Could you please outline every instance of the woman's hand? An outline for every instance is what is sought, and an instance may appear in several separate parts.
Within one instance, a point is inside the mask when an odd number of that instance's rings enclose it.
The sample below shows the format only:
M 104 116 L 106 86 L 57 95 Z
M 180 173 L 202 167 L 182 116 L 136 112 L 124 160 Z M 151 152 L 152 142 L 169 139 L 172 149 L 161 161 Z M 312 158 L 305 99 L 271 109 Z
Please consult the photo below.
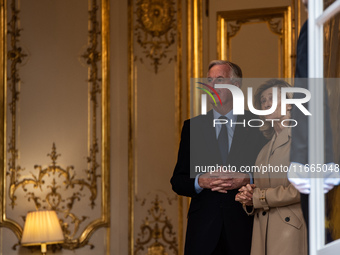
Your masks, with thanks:
M 254 185 L 256 184 L 247 184 L 246 186 L 242 186 L 239 190 L 239 193 L 235 196 L 235 200 L 238 201 L 244 205 L 248 206 L 252 206 L 253 204 L 252 199 L 253 195 L 253 191 L 256 186 Z

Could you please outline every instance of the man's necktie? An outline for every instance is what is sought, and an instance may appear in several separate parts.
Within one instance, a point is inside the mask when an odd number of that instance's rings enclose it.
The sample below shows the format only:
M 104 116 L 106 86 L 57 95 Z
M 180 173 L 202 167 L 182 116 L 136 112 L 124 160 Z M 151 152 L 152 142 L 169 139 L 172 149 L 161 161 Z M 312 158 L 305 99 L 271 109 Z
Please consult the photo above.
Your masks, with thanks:
M 229 148 L 228 135 L 227 127 L 225 126 L 228 124 L 223 124 L 222 123 L 221 128 L 218 138 L 218 142 L 220 151 L 223 164 L 225 165 L 227 161 Z M 225 116 L 221 116 L 219 119 L 229 120 L 225 117 Z

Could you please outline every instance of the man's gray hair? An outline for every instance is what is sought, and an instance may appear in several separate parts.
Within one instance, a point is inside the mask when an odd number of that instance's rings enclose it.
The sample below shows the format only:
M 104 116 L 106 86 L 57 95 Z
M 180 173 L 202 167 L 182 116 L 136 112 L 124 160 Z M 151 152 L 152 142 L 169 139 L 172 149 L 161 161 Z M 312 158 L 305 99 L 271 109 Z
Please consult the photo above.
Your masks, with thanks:
M 235 75 L 236 78 L 242 78 L 242 71 L 240 67 L 236 64 L 229 61 L 223 60 L 214 60 L 209 63 L 208 71 L 209 70 L 214 66 L 217 65 L 226 65 L 230 67 L 232 69 L 233 73 L 233 77 L 231 77 L 232 79 Z
M 238 81 L 238 82 L 241 87 L 242 81 L 241 83 L 242 77 L 242 71 L 240 67 L 236 64 L 229 61 L 223 60 L 214 60 L 210 62 L 208 68 L 208 73 L 213 66 L 220 65 L 226 65 L 230 67 L 232 71 L 231 77 L 230 77 L 234 82 Z

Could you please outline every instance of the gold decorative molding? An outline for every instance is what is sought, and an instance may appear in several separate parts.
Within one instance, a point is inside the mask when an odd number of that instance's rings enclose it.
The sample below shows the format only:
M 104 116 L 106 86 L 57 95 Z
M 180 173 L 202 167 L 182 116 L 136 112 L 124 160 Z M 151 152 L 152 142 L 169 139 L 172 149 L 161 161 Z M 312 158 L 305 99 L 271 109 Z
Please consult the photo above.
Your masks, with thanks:
M 175 254 L 178 255 L 178 250 L 176 234 L 173 230 L 173 226 L 168 218 L 166 214 L 166 210 L 161 206 L 162 201 L 158 198 L 157 194 L 152 202 L 153 206 L 148 210 L 148 216 L 143 220 L 143 224 L 140 226 L 140 230 L 138 234 L 139 237 L 136 240 L 134 254 L 136 255 L 141 254 L 141 251 L 148 251 L 147 255 L 169 255 L 165 250 L 171 251 Z
M 15 204 L 14 188 L 12 187 L 17 181 L 20 176 L 20 171 L 25 170 L 16 164 L 18 156 L 17 139 L 17 104 L 19 100 L 19 89 L 20 77 L 18 68 L 18 64 L 22 62 L 23 58 L 27 56 L 19 45 L 20 40 L 21 30 L 18 26 L 19 19 L 19 15 L 20 11 L 17 9 L 15 0 L 12 0 L 10 5 L 11 13 L 11 19 L 8 23 L 8 35 L 10 35 L 10 48 L 7 53 L 7 57 L 11 64 L 10 68 L 9 81 L 8 87 L 11 92 L 11 96 L 9 104 L 10 111 L 11 117 L 11 129 L 8 147 L 9 158 L 8 161 L 8 170 L 7 174 L 10 178 L 10 194 L 14 196 L 10 196 L 12 209 Z
M 7 0 L 1 0 L 1 58 L 2 56 L 1 63 L 1 101 L 2 105 L 1 110 L 1 153 L 2 157 L 1 164 L 1 176 L 0 180 L 1 184 L 1 210 L 0 227 L 6 227 L 13 231 L 19 241 L 21 239 L 22 231 L 22 227 L 15 221 L 7 218 L 6 213 L 6 197 L 7 191 L 6 184 L 6 180 L 8 172 L 5 170 L 7 162 L 6 148 L 7 138 L 6 140 L 7 132 L 6 134 L 7 125 L 6 121 L 7 117 L 7 81 L 11 84 L 9 89 L 12 93 L 9 104 L 10 108 L 10 112 L 12 116 L 11 120 L 12 128 L 10 134 L 9 150 L 10 158 L 8 163 L 10 174 L 10 181 L 15 181 L 17 177 L 16 170 L 20 171 L 21 168 L 16 166 L 17 151 L 16 146 L 16 106 L 19 99 L 18 84 L 20 80 L 17 66 L 26 55 L 24 54 L 19 46 L 20 34 L 21 31 L 18 27 L 18 16 L 19 12 L 16 6 L 15 0 L 12 0 L 10 4 L 10 8 L 12 12 L 12 16 L 9 22 L 7 23 Z M 11 60 L 10 77 L 8 80 L 7 79 L 7 59 Z M 7 34 L 9 34 L 11 39 L 10 49 L 7 53 Z M 7 24 L 9 28 L 9 32 L 7 29 Z
M 187 32 L 187 47 L 188 51 L 187 66 L 187 84 L 190 84 L 190 78 L 196 78 L 203 77 L 203 19 L 202 15 L 203 11 L 203 4 L 202 0 L 191 0 L 187 2 L 187 21 L 188 25 Z M 198 100 L 195 99 L 198 98 L 199 94 L 197 90 L 191 91 L 190 86 L 187 86 L 187 118 L 198 115 L 196 109 L 199 109 Z M 190 105 L 193 105 L 192 109 L 191 109 Z
M 6 206 L 9 205 L 12 209 L 16 209 L 18 197 L 21 196 L 20 204 L 24 203 L 23 196 L 28 204 L 33 203 L 36 209 L 51 209 L 58 212 L 65 238 L 65 242 L 62 247 L 68 249 L 76 249 L 87 245 L 94 246 L 89 243 L 89 239 L 96 230 L 102 227 L 109 227 L 110 211 L 109 171 L 110 167 L 109 126 L 109 0 L 100 0 L 101 10 L 97 0 L 89 0 L 89 26 L 88 30 L 89 38 L 87 51 L 82 55 L 89 67 L 88 82 L 90 87 L 89 104 L 90 115 L 89 126 L 90 134 L 88 138 L 90 146 L 86 162 L 88 166 L 85 178 L 76 178 L 76 170 L 71 165 L 65 168 L 57 164 L 57 159 L 61 156 L 57 152 L 55 144 L 53 144 L 51 153 L 47 155 L 51 158 L 52 163 L 46 167 L 35 165 L 28 178 L 26 168 L 17 164 L 19 150 L 17 138 L 18 128 L 17 120 L 18 116 L 17 105 L 19 101 L 19 88 L 20 78 L 18 66 L 26 56 L 19 44 L 21 39 L 21 29 L 18 25 L 20 18 L 16 0 L 12 0 L 10 6 L 11 16 L 7 24 L 7 1 L 1 0 L 1 48 L 2 52 L 1 69 L 1 99 L 3 107 L 1 111 L 1 152 L 3 156 L 1 163 L 2 170 L 6 168 L 6 161 L 8 166 L 8 171 L 1 171 L 2 175 L 0 180 L 2 192 L 1 197 L 1 212 L 0 227 L 6 227 L 12 230 L 20 242 L 22 234 L 22 228 L 19 223 L 7 216 Z M 83 215 L 79 216 L 74 210 L 75 205 L 83 201 L 87 195 L 90 202 L 89 206 L 93 210 L 98 211 L 99 218 Z M 9 116 L 10 124 L 8 148 L 6 154 L 7 120 L 7 86 L 9 90 Z M 100 191 L 101 201 L 101 206 L 96 205 Z M 7 59 L 9 67 L 9 77 L 7 80 Z M 8 44 L 9 50 L 7 50 L 7 34 L 10 40 Z M 98 12 L 101 20 L 98 22 Z
M 136 61 L 138 58 L 135 52 L 140 49 L 135 46 L 135 41 L 141 47 L 140 42 L 154 40 L 155 42 L 143 44 L 147 49 L 144 51 L 146 58 L 150 60 L 156 74 L 161 66 L 160 60 L 165 60 L 166 56 L 155 60 L 154 57 L 159 58 L 155 54 L 156 52 L 151 50 L 153 46 L 162 47 L 157 50 L 167 51 L 175 43 L 177 47 L 177 54 L 174 60 L 176 61 L 174 74 L 176 83 L 175 86 L 175 113 L 174 124 L 176 128 L 176 136 L 179 140 L 182 120 L 182 105 L 181 98 L 183 78 L 182 77 L 182 53 L 183 53 L 181 36 L 182 12 L 183 0 L 176 0 L 177 8 L 173 0 L 169 1 L 160 1 L 152 0 L 148 1 L 132 0 L 128 0 L 128 68 L 129 81 L 128 88 L 128 204 L 129 220 L 128 224 L 129 228 L 128 235 L 129 242 L 128 247 L 128 255 L 135 254 L 135 238 L 134 240 L 135 228 L 136 193 L 137 180 L 136 180 L 138 172 L 137 165 L 137 148 L 136 144 L 137 124 L 137 101 L 138 97 L 137 93 L 138 89 L 137 78 L 137 66 Z M 144 30 L 142 23 L 152 17 L 152 13 L 148 12 L 149 17 L 144 17 L 144 21 L 138 20 L 143 11 L 143 9 L 138 15 L 136 10 L 143 4 L 148 2 L 150 4 L 155 3 L 155 9 L 160 8 L 160 6 L 166 6 L 162 10 L 163 13 L 171 8 L 172 20 L 168 26 L 169 30 L 166 31 L 164 23 L 162 29 L 164 34 L 158 37 L 156 35 L 156 30 L 153 34 L 151 31 L 153 26 L 149 24 L 149 31 Z M 183 247 L 183 215 L 179 214 L 179 222 L 178 229 L 181 230 L 178 234 L 179 238 L 178 250 Z M 159 41 L 171 42 L 170 46 L 166 47 L 167 43 L 159 44 Z M 158 251 L 159 247 L 153 249 Z M 144 60 L 140 58 L 142 64 Z M 164 39 L 167 34 L 168 38 Z M 178 254 L 182 254 L 181 250 Z
M 91 145 L 90 150 L 90 154 L 87 158 L 87 161 L 91 168 L 86 170 L 87 175 L 92 187 L 91 198 L 91 206 L 93 210 L 95 204 L 95 200 L 97 196 L 97 171 L 100 165 L 97 161 L 97 156 L 99 152 L 98 140 L 97 123 L 98 116 L 97 115 L 97 110 L 99 106 L 100 99 L 99 95 L 101 94 L 101 80 L 98 66 L 100 63 L 101 57 L 101 53 L 97 50 L 100 45 L 99 40 L 100 30 L 99 23 L 97 17 L 98 7 L 97 0 L 92 0 L 91 6 L 89 12 L 89 22 L 90 24 L 88 33 L 89 35 L 89 43 L 88 47 L 85 52 L 82 56 L 86 61 L 89 67 L 89 77 L 88 81 L 91 87 L 90 91 L 91 111 L 92 120 L 91 121 L 91 131 L 90 143 Z
M 292 22 L 291 9 L 290 5 L 285 7 L 279 7 L 258 9 L 254 9 L 218 12 L 217 15 L 218 19 L 217 24 L 218 59 L 230 59 L 231 53 L 231 39 L 236 36 L 244 24 L 257 23 L 265 22 L 266 23 L 270 31 L 274 34 L 278 36 L 278 41 L 280 42 L 282 54 L 282 59 L 279 64 L 279 71 L 282 64 L 283 73 L 283 77 L 292 77 L 292 44 L 296 43 L 292 41 Z M 293 21 L 295 21 L 294 17 Z
M 178 17 L 177 22 L 177 54 L 176 59 L 177 63 L 176 70 L 176 77 L 177 81 L 175 87 L 176 106 L 175 118 L 176 136 L 179 145 L 182 125 L 183 111 L 182 112 L 183 103 L 182 105 L 183 85 L 182 65 L 183 57 L 182 50 L 183 52 L 182 41 L 182 0 L 177 0 L 177 13 Z M 180 196 L 177 203 L 178 205 L 178 221 L 177 219 L 178 225 L 178 254 L 181 255 L 184 253 L 182 251 L 184 246 L 183 243 L 184 238 L 183 237 L 183 223 L 184 219 L 182 211 L 182 203 L 183 200 Z
M 128 0 L 128 59 L 128 73 L 129 77 L 128 84 L 128 144 L 128 215 L 129 213 L 128 222 L 128 255 L 132 255 L 134 250 L 134 204 L 134 191 L 135 187 L 134 182 L 134 172 L 135 168 L 134 157 L 134 152 L 135 148 L 134 144 L 135 136 L 135 115 L 134 102 L 135 104 L 134 94 L 135 90 L 134 85 L 134 51 L 133 42 L 134 38 L 133 33 L 133 0 Z
M 65 238 L 65 241 L 63 247 L 72 249 L 77 248 L 74 244 L 73 240 L 79 229 L 81 223 L 85 221 L 88 217 L 83 215 L 79 217 L 73 210 L 74 205 L 84 197 L 85 197 L 83 190 L 85 187 L 90 193 L 91 208 L 94 208 L 94 202 L 97 192 L 97 187 L 95 179 L 99 178 L 99 176 L 91 176 L 88 180 L 80 179 L 76 179 L 76 173 L 73 166 L 69 166 L 65 169 L 57 164 L 57 159 L 62 155 L 57 153 L 55 144 L 53 144 L 51 153 L 47 154 L 53 162 L 45 168 L 39 165 L 35 165 L 34 169 L 39 170 L 31 174 L 31 178 L 26 178 L 15 183 L 10 183 L 10 199 L 14 202 L 10 204 L 14 207 L 14 203 L 16 199 L 15 192 L 20 186 L 23 190 L 28 202 L 33 202 L 35 206 L 36 210 L 42 209 L 55 210 L 59 215 Z M 32 185 L 35 191 L 29 191 L 27 186 Z M 70 226 L 74 226 L 71 231 Z
M 191 78 L 203 77 L 203 4 L 203 0 L 188 0 L 186 3 L 186 14 L 187 28 L 186 35 L 187 47 L 186 70 L 186 84 L 191 84 L 190 82 Z M 191 91 L 191 85 L 186 85 L 186 107 L 187 111 L 179 123 L 178 130 L 178 141 L 180 141 L 180 137 L 183 120 L 197 115 L 196 111 L 199 107 L 196 100 L 199 95 L 196 90 Z M 179 241 L 179 254 L 182 255 L 184 252 L 184 222 L 186 219 L 186 215 L 183 208 L 189 208 L 190 199 L 178 195 L 178 209 Z M 209 4 L 208 1 L 205 1 L 207 12 Z
M 150 59 L 155 72 L 157 74 L 159 66 L 162 64 L 161 60 L 167 58 L 167 54 L 169 51 L 169 47 L 175 43 L 176 28 L 175 19 L 175 4 L 173 0 L 165 0 L 161 1 L 157 0 L 138 0 L 136 4 L 137 8 L 136 12 L 137 20 L 137 24 L 134 29 L 137 41 L 138 44 L 144 49 L 145 57 Z

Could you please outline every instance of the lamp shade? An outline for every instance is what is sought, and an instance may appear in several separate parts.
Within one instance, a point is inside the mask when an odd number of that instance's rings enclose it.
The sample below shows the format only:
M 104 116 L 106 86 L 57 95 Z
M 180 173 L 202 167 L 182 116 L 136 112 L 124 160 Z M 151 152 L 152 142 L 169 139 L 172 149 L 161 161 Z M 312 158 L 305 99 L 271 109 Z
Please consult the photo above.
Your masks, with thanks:
M 39 211 L 29 212 L 26 217 L 21 244 L 24 245 L 39 245 L 43 243 L 46 244 L 61 243 L 64 241 L 64 237 L 61 228 L 56 212 L 52 210 L 48 211 Z

